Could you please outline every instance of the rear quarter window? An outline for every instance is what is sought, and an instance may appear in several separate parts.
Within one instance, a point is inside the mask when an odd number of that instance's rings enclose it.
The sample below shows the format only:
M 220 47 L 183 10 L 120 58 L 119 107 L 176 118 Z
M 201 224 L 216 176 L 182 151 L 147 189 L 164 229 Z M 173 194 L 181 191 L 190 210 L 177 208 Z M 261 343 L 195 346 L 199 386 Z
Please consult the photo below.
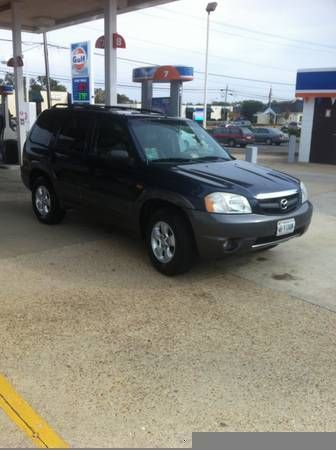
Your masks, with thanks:
M 53 136 L 55 124 L 54 116 L 51 111 L 47 111 L 42 113 L 38 118 L 33 127 L 30 134 L 29 139 L 30 143 L 36 148 L 42 150 L 47 150 L 50 144 L 51 140 Z

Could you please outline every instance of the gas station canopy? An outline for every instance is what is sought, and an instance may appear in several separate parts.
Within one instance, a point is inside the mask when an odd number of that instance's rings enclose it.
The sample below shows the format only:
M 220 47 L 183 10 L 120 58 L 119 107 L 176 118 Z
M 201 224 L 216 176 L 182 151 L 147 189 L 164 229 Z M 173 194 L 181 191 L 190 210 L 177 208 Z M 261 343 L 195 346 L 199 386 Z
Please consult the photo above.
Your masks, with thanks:
M 43 32 L 44 38 L 45 58 L 47 62 L 47 43 L 46 36 L 47 32 L 92 20 L 104 18 L 104 41 L 112 43 L 113 37 L 117 32 L 117 16 L 120 14 L 172 2 L 177 0 L 42 0 L 0 0 L 0 28 L 12 29 L 13 58 L 16 112 L 17 124 L 17 139 L 21 161 L 23 145 L 26 138 L 25 121 L 25 111 L 23 74 L 22 61 L 23 54 L 22 49 L 22 31 L 39 33 Z M 117 105 L 117 49 L 108 44 L 105 49 L 105 101 L 107 105 Z
M 56 29 L 81 23 L 92 20 L 99 19 L 104 17 L 104 7 L 107 1 L 101 0 L 56 0 L 22 0 L 20 7 L 22 31 L 35 32 L 55 30 Z M 171 2 L 177 0 L 118 0 L 117 12 L 120 14 Z M 0 28 L 12 29 L 11 5 L 11 2 L 7 0 L 0 0 Z

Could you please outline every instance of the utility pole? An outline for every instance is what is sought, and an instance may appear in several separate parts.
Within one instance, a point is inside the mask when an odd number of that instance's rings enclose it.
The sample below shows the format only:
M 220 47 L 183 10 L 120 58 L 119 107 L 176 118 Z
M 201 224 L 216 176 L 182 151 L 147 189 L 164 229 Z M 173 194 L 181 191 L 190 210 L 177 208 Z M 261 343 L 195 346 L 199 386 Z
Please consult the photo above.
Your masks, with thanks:
M 228 93 L 228 84 L 226 85 L 225 94 L 225 103 L 227 103 Z
M 269 103 L 268 105 L 271 109 L 272 97 L 272 86 L 270 87 L 269 96 Z

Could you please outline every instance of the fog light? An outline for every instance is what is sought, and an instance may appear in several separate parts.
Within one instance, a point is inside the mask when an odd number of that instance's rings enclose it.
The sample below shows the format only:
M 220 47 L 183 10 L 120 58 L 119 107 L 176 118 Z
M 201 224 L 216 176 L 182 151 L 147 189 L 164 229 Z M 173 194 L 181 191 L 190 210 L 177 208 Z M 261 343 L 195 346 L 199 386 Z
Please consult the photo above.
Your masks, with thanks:
M 227 252 L 232 251 L 236 249 L 238 245 L 237 241 L 236 241 L 232 239 L 228 239 L 224 241 L 223 242 L 222 247 L 223 245 L 223 250 Z

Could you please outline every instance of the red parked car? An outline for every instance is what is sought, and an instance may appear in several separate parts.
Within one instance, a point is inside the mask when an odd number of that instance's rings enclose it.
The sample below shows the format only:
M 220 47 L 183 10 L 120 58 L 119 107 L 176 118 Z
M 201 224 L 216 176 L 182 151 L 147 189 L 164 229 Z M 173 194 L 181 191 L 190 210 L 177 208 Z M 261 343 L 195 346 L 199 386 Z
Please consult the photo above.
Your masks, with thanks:
M 255 138 L 253 132 L 247 127 L 228 126 L 226 127 L 218 127 L 213 130 L 212 135 L 219 143 L 227 145 L 230 147 L 235 147 L 236 145 L 240 145 L 240 147 L 244 147 L 249 144 L 255 143 Z

